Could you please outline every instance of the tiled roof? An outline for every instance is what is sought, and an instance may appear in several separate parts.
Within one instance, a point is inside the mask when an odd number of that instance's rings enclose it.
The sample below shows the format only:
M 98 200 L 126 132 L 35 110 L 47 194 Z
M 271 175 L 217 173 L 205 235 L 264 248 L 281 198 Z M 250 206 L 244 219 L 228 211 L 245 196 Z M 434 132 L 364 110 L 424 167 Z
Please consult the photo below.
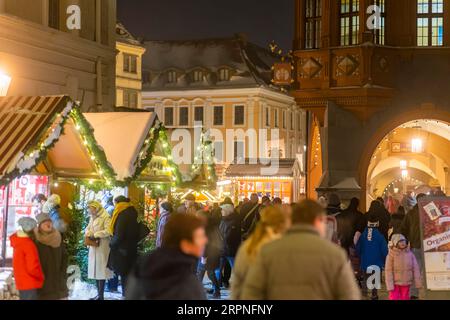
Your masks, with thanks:
M 186 41 L 148 41 L 144 42 L 147 52 L 143 58 L 144 82 L 143 91 L 225 88 L 238 88 L 267 86 L 276 89 L 271 85 L 272 73 L 271 69 L 274 62 L 279 61 L 278 57 L 268 50 L 249 42 L 241 34 L 231 38 L 194 40 Z M 219 74 L 221 69 L 228 69 L 230 77 L 226 80 L 220 79 Z M 194 81 L 193 74 L 197 70 L 203 72 L 202 81 Z M 176 81 L 169 82 L 168 75 L 169 71 L 176 72 Z

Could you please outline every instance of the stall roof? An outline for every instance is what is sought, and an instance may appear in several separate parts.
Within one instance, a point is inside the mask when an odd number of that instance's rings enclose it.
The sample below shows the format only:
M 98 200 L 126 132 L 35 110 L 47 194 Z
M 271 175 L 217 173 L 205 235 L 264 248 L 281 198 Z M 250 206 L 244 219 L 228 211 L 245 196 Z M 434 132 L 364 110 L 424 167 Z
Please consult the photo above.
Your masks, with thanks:
M 85 121 L 80 111 L 79 106 L 68 97 L 62 96 L 9 97 L 0 97 L 0 184 L 4 185 L 13 179 L 25 174 L 35 171 L 39 164 L 44 164 L 46 169 L 45 173 L 54 174 L 61 177 L 76 178 L 93 178 L 98 177 L 97 167 L 111 176 L 112 170 L 109 166 L 104 164 L 106 157 L 102 150 L 98 146 L 90 130 L 81 124 Z M 83 138 L 91 141 L 90 150 L 84 143 Z M 100 159 L 104 161 L 96 163 Z
M 262 169 L 266 169 L 270 168 L 271 164 L 262 164 L 261 162 L 265 162 L 267 161 L 252 160 L 246 159 L 244 163 L 240 164 L 240 163 L 231 164 L 226 171 L 226 177 L 256 177 L 263 176 L 264 171 Z M 279 159 L 279 167 L 276 174 L 272 174 L 269 176 L 284 177 L 294 177 L 294 166 L 299 162 L 295 159 Z
M 15 165 L 18 161 L 17 156 L 21 153 L 25 153 L 30 146 L 43 135 L 49 124 L 54 116 L 65 108 L 68 102 L 68 98 L 63 96 L 51 96 L 43 97 L 38 96 L 34 97 L 0 97 L 0 175 L 4 176 L 10 167 Z
M 151 128 L 155 126 L 157 119 L 156 113 L 149 112 L 145 113 L 127 112 L 112 112 L 110 113 L 83 113 L 84 116 L 94 129 L 94 135 L 96 140 L 103 148 L 109 162 L 117 175 L 116 178 L 119 181 L 125 181 L 134 175 L 136 168 L 135 164 L 146 140 Z

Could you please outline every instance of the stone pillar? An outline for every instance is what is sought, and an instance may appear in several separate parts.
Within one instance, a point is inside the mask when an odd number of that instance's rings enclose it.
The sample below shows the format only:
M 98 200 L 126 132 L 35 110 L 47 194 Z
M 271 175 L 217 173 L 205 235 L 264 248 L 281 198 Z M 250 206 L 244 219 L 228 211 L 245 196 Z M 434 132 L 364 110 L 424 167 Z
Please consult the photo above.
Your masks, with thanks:
M 48 26 L 49 22 L 49 0 L 42 0 L 42 25 L 47 26 Z M 2 0 L 0 0 L 0 1 L 4 1 Z
M 95 39 L 97 43 L 101 43 L 101 32 L 102 34 L 101 27 L 101 22 L 102 24 L 101 17 L 101 13 L 102 15 L 101 8 L 101 0 L 95 0 L 96 2 L 96 16 L 95 23 L 96 21 L 95 28 Z

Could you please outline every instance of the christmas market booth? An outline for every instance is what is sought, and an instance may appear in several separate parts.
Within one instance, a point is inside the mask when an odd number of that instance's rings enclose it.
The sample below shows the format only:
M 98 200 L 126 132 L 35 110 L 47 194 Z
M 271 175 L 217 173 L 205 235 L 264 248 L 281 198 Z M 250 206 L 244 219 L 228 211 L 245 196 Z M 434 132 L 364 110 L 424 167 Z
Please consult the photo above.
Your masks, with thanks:
M 152 212 L 159 198 L 164 198 L 183 181 L 177 165 L 173 162 L 171 145 L 168 139 L 167 130 L 158 119 L 156 113 L 148 112 L 111 112 L 109 113 L 83 113 L 85 117 L 91 126 L 95 128 L 94 133 L 95 139 L 102 147 L 110 164 L 114 171 L 115 177 L 114 185 L 130 198 L 146 213 Z M 97 194 L 90 197 L 100 198 L 99 192 L 106 187 L 96 186 Z M 90 183 L 95 185 L 97 182 Z
M 56 193 L 61 196 L 62 206 L 67 206 L 73 196 L 74 187 L 60 182 L 66 179 L 102 179 L 108 184 L 112 184 L 115 180 L 115 174 L 108 162 L 102 148 L 97 143 L 90 127 L 80 110 L 79 106 L 67 96 L 38 96 L 34 97 L 0 97 L 0 211 L 1 259 L 3 264 L 11 257 L 12 251 L 9 245 L 9 236 L 15 232 L 17 220 L 24 216 L 33 216 L 38 212 L 33 203 L 33 197 L 40 193 L 47 196 L 51 193 Z
M 227 167 L 225 181 L 229 181 L 228 185 L 223 184 L 222 188 L 228 188 L 231 195 L 234 195 L 235 201 L 241 201 L 250 197 L 252 193 L 257 193 L 259 197 L 268 196 L 272 199 L 277 197 L 282 199 L 283 203 L 290 203 L 299 201 L 305 192 L 305 179 L 298 159 L 279 159 L 278 165 L 274 162 L 270 163 L 270 159 L 266 161 L 245 159 L 242 163 L 234 163 Z M 271 166 L 275 166 L 275 169 L 268 170 Z
M 194 162 L 191 166 L 191 170 L 189 176 L 182 182 L 175 195 L 179 200 L 183 201 L 189 194 L 193 194 L 195 197 L 197 202 L 204 204 L 210 204 L 216 202 L 220 202 L 221 198 L 216 194 L 217 182 L 217 178 L 214 160 L 214 150 L 213 143 L 209 135 L 209 131 L 202 130 L 199 141 L 194 153 Z

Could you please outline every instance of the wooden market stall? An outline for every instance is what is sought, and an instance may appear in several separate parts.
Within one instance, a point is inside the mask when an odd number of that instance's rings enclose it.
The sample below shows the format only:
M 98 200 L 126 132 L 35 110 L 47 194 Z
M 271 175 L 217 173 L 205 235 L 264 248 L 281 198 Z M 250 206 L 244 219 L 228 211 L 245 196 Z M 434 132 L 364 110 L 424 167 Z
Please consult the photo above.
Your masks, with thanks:
M 115 173 L 115 185 L 124 187 L 128 196 L 133 200 L 150 205 L 155 199 L 155 192 L 160 191 L 170 193 L 171 188 L 180 185 L 182 178 L 177 165 L 173 162 L 171 145 L 167 137 L 167 132 L 155 113 L 149 112 L 113 112 L 111 113 L 84 113 L 85 117 L 94 129 L 94 137 L 102 147 L 110 164 Z
M 73 195 L 74 191 L 71 186 L 58 182 L 60 178 L 95 179 L 101 178 L 110 183 L 114 180 L 114 172 L 106 160 L 106 155 L 96 142 L 90 127 L 84 118 L 77 104 L 66 96 L 38 96 L 34 97 L 0 97 L 0 201 L 1 255 L 3 262 L 12 255 L 8 241 L 9 235 L 15 232 L 17 219 L 25 215 L 32 216 L 36 213 L 32 201 L 33 196 L 37 193 L 48 195 L 52 192 L 58 193 L 62 197 L 63 205 L 68 202 Z
M 230 193 L 234 195 L 235 200 L 241 201 L 245 198 L 250 198 L 252 193 L 257 193 L 259 197 L 268 196 L 272 199 L 276 197 L 281 198 L 283 202 L 290 203 L 299 201 L 301 196 L 305 192 L 304 187 L 304 177 L 298 159 L 280 159 L 275 172 L 265 173 L 271 166 L 276 166 L 276 163 L 268 164 L 264 164 L 267 162 L 247 159 L 242 163 L 231 164 L 226 171 L 226 179 L 231 180 L 230 188 L 234 189 Z

